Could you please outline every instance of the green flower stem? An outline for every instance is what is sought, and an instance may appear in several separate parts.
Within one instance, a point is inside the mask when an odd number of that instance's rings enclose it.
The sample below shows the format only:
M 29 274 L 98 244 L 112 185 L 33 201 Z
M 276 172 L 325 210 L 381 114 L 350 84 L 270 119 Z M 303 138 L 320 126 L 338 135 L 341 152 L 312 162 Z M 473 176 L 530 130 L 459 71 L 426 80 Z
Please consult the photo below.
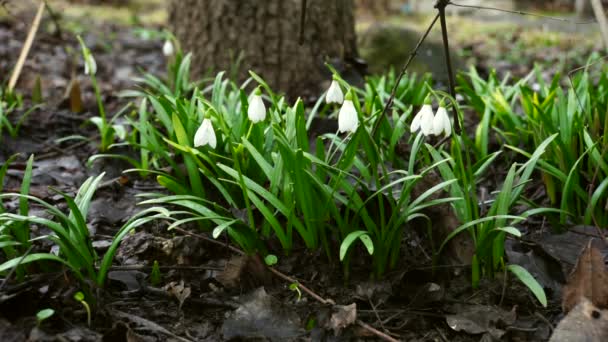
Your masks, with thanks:
M 101 144 L 100 149 L 102 152 L 107 151 L 110 144 L 107 140 L 108 138 L 108 126 L 105 112 L 101 97 L 101 95 L 97 81 L 95 75 L 91 72 L 91 79 L 92 85 L 94 89 L 97 102 L 98 106 L 99 113 L 101 120 L 102 124 L 101 131 Z

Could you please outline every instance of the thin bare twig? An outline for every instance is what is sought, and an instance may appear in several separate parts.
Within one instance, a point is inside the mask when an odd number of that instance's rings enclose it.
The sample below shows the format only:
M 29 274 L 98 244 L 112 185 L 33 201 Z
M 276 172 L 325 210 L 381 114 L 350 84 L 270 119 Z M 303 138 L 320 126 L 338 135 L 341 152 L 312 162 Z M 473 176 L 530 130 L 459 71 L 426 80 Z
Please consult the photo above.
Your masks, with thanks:
M 7 90 L 10 94 L 14 88 L 18 79 L 28 54 L 31 48 L 32 44 L 40 23 L 45 7 L 44 1 L 41 1 L 36 15 L 32 23 L 32 25 L 25 41 L 16 65 L 9 81 Z
M 445 58 L 448 75 L 449 89 L 450 95 L 454 100 L 456 96 L 455 91 L 455 83 L 450 54 L 449 45 L 447 26 L 445 15 L 445 7 L 449 4 L 449 0 L 438 0 L 436 7 L 439 12 L 441 26 L 442 32 L 442 38 L 444 50 L 444 54 Z M 460 120 L 458 120 L 458 115 L 457 111 L 456 106 L 452 106 L 452 110 L 454 118 L 454 129 L 457 134 L 462 134 L 462 129 L 460 125 Z
M 449 1 L 448 4 L 456 7 L 469 8 L 481 10 L 488 10 L 508 13 L 541 18 L 551 20 L 565 22 L 573 23 L 578 25 L 589 24 L 594 24 L 598 22 L 595 20 L 579 22 L 569 20 L 569 19 L 550 16 L 535 13 L 527 12 L 516 10 L 510 10 L 493 7 L 472 5 L 467 5 L 459 4 Z
M 299 289 L 306 293 L 312 297 L 316 300 L 323 304 L 328 304 L 333 305 L 337 304 L 331 299 L 325 299 L 320 296 L 302 284 L 297 280 L 291 277 L 286 275 L 272 267 L 268 267 L 270 271 L 276 275 L 280 278 L 286 281 L 297 285 Z
M 288 282 L 296 284 L 300 289 L 302 291 L 308 294 L 316 300 L 324 304 L 329 304 L 333 305 L 336 303 L 330 299 L 325 299 L 303 285 L 297 280 L 284 274 L 281 272 L 271 267 L 268 267 L 269 270 L 277 276 Z M 221 246 L 225 247 L 229 249 L 237 254 L 241 255 L 245 255 L 245 253 L 239 249 L 230 245 L 222 243 L 216 240 L 210 238 L 201 234 L 196 234 L 180 228 L 174 228 L 172 229 L 182 233 L 188 235 L 199 238 L 205 241 Z
M 371 136 L 374 137 L 382 121 L 386 116 L 388 112 L 392 107 L 398 86 L 406 71 L 416 55 L 420 47 L 427 37 L 432 29 L 439 18 L 439 14 L 437 14 L 431 23 L 410 54 L 408 59 L 402 69 L 391 91 L 390 96 L 379 117 L 377 118 L 372 131 Z
M 297 280 L 289 276 L 288 276 L 272 267 L 267 267 L 271 272 L 280 278 L 288 282 L 296 284 L 300 290 L 306 293 L 319 302 L 325 305 L 337 305 L 332 299 L 325 299 L 320 296 L 302 284 Z M 240 255 L 245 255 L 245 253 L 236 247 L 230 246 L 209 238 L 203 235 L 194 233 L 178 228 L 173 228 L 173 229 L 182 233 L 188 235 L 200 238 L 208 242 L 226 247 L 232 251 Z M 389 342 L 399 342 L 396 339 L 357 319 L 356 323 L 361 327 L 380 338 Z
M 396 339 L 384 333 L 365 323 L 360 320 L 355 321 L 358 325 L 372 333 L 378 337 L 386 341 L 393 342 L 399 342 Z

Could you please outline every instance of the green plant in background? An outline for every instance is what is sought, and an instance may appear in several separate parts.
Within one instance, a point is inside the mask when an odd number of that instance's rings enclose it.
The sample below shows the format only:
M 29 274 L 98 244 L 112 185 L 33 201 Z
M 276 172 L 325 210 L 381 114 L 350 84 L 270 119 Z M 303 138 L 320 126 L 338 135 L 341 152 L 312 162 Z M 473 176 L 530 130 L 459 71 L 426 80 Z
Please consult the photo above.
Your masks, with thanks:
M 482 277 L 493 277 L 495 273 L 505 268 L 511 271 L 530 288 L 541 302 L 546 306 L 546 297 L 537 292 L 538 284 L 526 271 L 519 268 L 506 266 L 504 259 L 504 244 L 507 233 L 519 238 L 521 234 L 515 225 L 525 220 L 528 216 L 553 211 L 547 208 L 533 208 L 516 215 L 512 213 L 539 160 L 548 146 L 557 136 L 551 136 L 542 142 L 526 162 L 520 165 L 514 163 L 510 168 L 501 186 L 492 199 L 482 204 L 478 203 L 478 193 L 477 186 L 483 174 L 498 155 L 498 151 L 489 155 L 473 164 L 469 151 L 473 142 L 466 137 L 455 134 L 452 139 L 450 152 L 436 150 L 432 145 L 426 146 L 435 162 L 443 160 L 446 156 L 450 158 L 450 162 L 438 165 L 439 173 L 443 179 L 458 179 L 455 183 L 451 184 L 449 191 L 452 196 L 460 199 L 452 202 L 454 213 L 462 224 L 448 235 L 440 247 L 437 254 L 441 253 L 448 241 L 465 230 L 469 232 L 475 247 L 472 263 L 472 285 L 477 287 Z M 462 122 L 462 112 L 458 109 L 459 118 Z M 486 211 L 480 209 L 490 203 Z M 451 104 L 456 106 L 455 100 Z
M 89 75 L 95 94 L 98 107 L 99 115 L 90 119 L 90 121 L 99 129 L 101 142 L 100 140 L 99 150 L 102 152 L 108 151 L 117 137 L 123 141 L 126 137 L 126 130 L 124 126 L 113 122 L 119 117 L 127 107 L 108 120 L 105 111 L 99 87 L 96 79 L 97 65 L 95 60 L 91 52 L 85 44 L 81 37 L 77 36 L 81 46 L 85 69 L 84 70 L 86 75 Z
M 608 78 L 606 72 L 602 72 L 598 80 L 593 83 L 591 74 L 586 70 L 575 75 L 572 82 L 572 87 L 564 92 L 556 79 L 549 85 L 544 83 L 539 76 L 540 91 L 536 92 L 528 88 L 522 89 L 521 101 L 528 129 L 533 132 L 533 146 L 538 145 L 539 141 L 549 135 L 558 135 L 553 143 L 548 146 L 547 152 L 539 162 L 543 181 L 552 205 L 560 208 L 560 224 L 571 222 L 589 225 L 594 224 L 600 227 L 608 227 L 608 215 L 606 209 L 608 202 L 608 159 L 606 155 L 608 148 L 608 121 L 603 113 L 608 107 L 608 99 L 605 93 L 608 89 Z M 530 154 L 524 149 L 514 146 L 510 148 L 526 156 Z
M 14 92 L 9 92 L 4 86 L 0 86 L 0 142 L 2 141 L 3 131 L 6 130 L 12 138 L 16 138 L 22 125 L 32 112 L 40 107 L 39 105 L 35 105 L 26 110 L 21 113 L 16 121 L 11 120 L 11 116 L 18 111 L 22 109 L 23 103 L 22 96 Z
M 492 72 L 487 80 L 482 80 L 473 68 L 467 76 L 470 80 L 460 75 L 460 88 L 471 108 L 482 115 L 475 136 L 475 159 L 480 160 L 492 154 L 490 144 L 492 140 L 502 141 L 511 149 L 528 158 L 550 136 L 557 135 L 538 162 L 543 182 L 552 206 L 560 209 L 559 221 L 563 226 L 569 222 L 608 227 L 608 214 L 605 208 L 608 202 L 608 160 L 606 156 L 608 141 L 605 133 L 608 129 L 608 121 L 602 113 L 608 106 L 608 77 L 605 69 L 594 81 L 588 67 L 574 75 L 568 90 L 562 88 L 563 78 L 558 73 L 549 83 L 545 82 L 542 72 L 538 67 L 526 77 L 511 86 L 507 77 L 500 83 Z M 533 80 L 535 84 L 533 89 L 526 84 Z
M 462 109 L 471 108 L 479 115 L 479 123 L 475 132 L 473 148 L 475 160 L 482 160 L 492 153 L 491 148 L 491 143 L 496 140 L 497 145 L 508 144 L 517 146 L 521 143 L 525 143 L 531 138 L 531 132 L 525 130 L 524 119 L 516 113 L 516 104 L 521 96 L 521 88 L 532 78 L 533 73 L 519 80 L 513 85 L 509 85 L 510 76 L 508 74 L 501 82 L 498 78 L 495 71 L 491 72 L 487 80 L 480 77 L 475 68 L 471 67 L 470 71 L 466 74 L 459 74 L 457 78 L 459 83 L 459 92 L 464 98 L 467 105 Z
M 421 159 L 420 152 L 423 141 L 423 135 L 418 135 L 413 145 L 409 160 L 408 170 L 396 170 L 378 178 L 376 191 L 367 191 L 363 188 L 362 203 L 352 202 L 347 202 L 347 206 L 353 209 L 356 214 L 353 217 L 354 222 L 361 220 L 366 230 L 354 230 L 343 237 L 340 249 L 340 259 L 345 260 L 346 254 L 355 240 L 361 241 L 373 258 L 374 270 L 376 277 L 381 277 L 386 270 L 394 268 L 398 259 L 404 227 L 409 221 L 419 218 L 425 218 L 430 225 L 430 219 L 422 212 L 425 208 L 459 199 L 455 197 L 429 199 L 436 193 L 449 186 L 457 180 L 453 179 L 446 180 L 427 189 L 416 198 L 412 198 L 412 192 L 419 181 L 435 168 L 449 160 L 445 159 L 437 161 L 436 163 L 424 168 L 419 175 L 415 173 L 416 160 Z M 368 210 L 364 210 L 370 203 L 375 204 Z
M 163 96 L 144 95 L 154 109 L 157 126 L 150 129 L 156 137 L 151 139 L 165 142 L 165 155 L 172 155 L 169 148 L 184 162 L 185 172 L 181 176 L 177 167 L 172 174 L 159 172 L 158 181 L 176 195 L 166 196 L 154 195 L 142 204 L 173 204 L 181 208 L 171 213 L 177 219 L 170 228 L 189 222 L 199 222 L 203 228 L 211 229 L 215 238 L 226 232 L 246 252 L 267 254 L 263 240 L 273 237 L 278 239 L 285 253 L 289 253 L 293 248 L 295 237 L 299 237 L 306 247 L 314 251 L 322 245 L 329 257 L 333 257 L 329 243 L 334 240 L 345 241 L 340 258 L 345 261 L 345 271 L 348 272 L 348 251 L 355 240 L 368 241 L 368 251 L 373 255 L 374 273 L 379 277 L 397 261 L 404 224 L 410 219 L 418 216 L 423 208 L 453 199 L 427 201 L 430 195 L 449 184 L 445 182 L 429 190 L 417 199 L 409 200 L 414 184 L 430 169 L 425 169 L 421 175 L 414 175 L 415 157 L 411 157 L 411 168 L 408 172 L 388 171 L 384 146 L 391 144 L 394 151 L 397 140 L 405 133 L 404 117 L 397 117 L 400 127 L 399 134 L 389 133 L 391 121 L 382 127 L 380 138 L 373 139 L 371 132 L 381 112 L 378 95 L 365 97 L 369 99 L 361 105 L 356 92 L 336 74 L 335 81 L 348 90 L 338 114 L 339 131 L 346 132 L 345 136 L 329 133 L 316 138 L 314 150 L 310 147 L 311 136 L 303 103 L 300 99 L 290 108 L 257 74 L 250 75 L 260 86 L 247 97 L 243 89 L 250 81 L 239 87 L 224 79 L 221 72 L 215 79 L 212 86 L 201 91 L 195 89 L 190 99 L 173 97 L 163 90 Z M 220 198 L 208 198 L 207 185 L 216 189 Z M 416 152 L 422 143 L 418 140 Z
M 34 224 L 47 227 L 53 232 L 49 235 L 37 238 L 47 239 L 59 246 L 59 254 L 43 253 L 36 253 L 28 254 L 23 257 L 19 255 L 11 258 L 0 265 L 0 272 L 5 272 L 17 266 L 40 261 L 54 261 L 62 263 L 85 285 L 87 279 L 93 284 L 102 287 L 104 283 L 114 255 L 122 239 L 132 230 L 146 223 L 166 216 L 167 210 L 162 208 L 154 207 L 143 210 L 129 219 L 119 230 L 104 257 L 100 261 L 92 245 L 86 219 L 90 203 L 103 175 L 91 177 L 82 184 L 75 198 L 55 189 L 52 190 L 62 196 L 67 204 L 69 211 L 67 215 L 57 208 L 41 199 L 22 193 L 8 193 L 0 194 L 0 200 L 7 198 L 19 198 L 20 204 L 30 202 L 41 206 L 46 209 L 53 219 L 29 215 L 21 209 L 19 214 L 5 212 L 0 214 L 0 226 L 19 224 L 22 231 L 15 234 L 19 239 L 27 239 L 23 244 L 30 244 L 28 224 Z M 95 269 L 98 261 L 99 269 Z M 92 297 L 89 301 L 93 301 Z
M 0 221 L 0 247 L 7 258 L 19 258 L 20 255 L 26 252 L 31 244 L 30 241 L 30 231 L 28 222 L 10 221 Z M 20 191 L 21 195 L 28 195 L 31 182 L 34 156 L 32 155 L 28 160 L 25 168 Z M 4 179 L 10 165 L 18 155 L 12 155 L 0 168 L 0 195 L 3 191 Z M 29 205 L 26 198 L 19 198 L 19 214 L 26 216 L 29 214 Z M 18 267 L 16 271 L 18 279 L 22 280 L 25 274 L 23 267 Z M 7 212 L 6 208 L 4 207 L 2 199 L 0 197 L 0 215 Z

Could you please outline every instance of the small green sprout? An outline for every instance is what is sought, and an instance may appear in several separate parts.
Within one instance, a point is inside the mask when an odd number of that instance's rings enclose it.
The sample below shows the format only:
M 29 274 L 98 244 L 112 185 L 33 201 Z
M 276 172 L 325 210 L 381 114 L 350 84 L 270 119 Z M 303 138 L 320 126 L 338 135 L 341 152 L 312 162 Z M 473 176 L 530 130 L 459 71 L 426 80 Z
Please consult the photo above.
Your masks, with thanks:
M 268 254 L 264 259 L 265 262 L 267 266 L 272 266 L 278 263 L 278 259 L 275 255 L 271 254 Z
M 153 266 L 150 276 L 150 281 L 151 285 L 156 286 L 160 284 L 161 282 L 161 275 L 158 262 L 159 261 L 155 260 Z
M 50 308 L 46 308 L 46 309 L 41 310 L 36 314 L 37 326 L 40 326 L 43 321 L 49 318 L 54 315 L 55 311 L 54 310 Z
M 82 304 L 85 309 L 87 313 L 87 323 L 90 328 L 91 325 L 91 311 L 90 307 L 86 301 L 85 302 L 85 298 L 84 293 L 79 291 L 74 295 L 74 299 Z
M 291 283 L 289 286 L 289 288 L 292 292 L 293 291 L 297 292 L 298 298 L 297 296 L 297 301 L 298 303 L 301 299 L 302 295 L 301 289 L 300 291 L 299 284 L 297 283 Z

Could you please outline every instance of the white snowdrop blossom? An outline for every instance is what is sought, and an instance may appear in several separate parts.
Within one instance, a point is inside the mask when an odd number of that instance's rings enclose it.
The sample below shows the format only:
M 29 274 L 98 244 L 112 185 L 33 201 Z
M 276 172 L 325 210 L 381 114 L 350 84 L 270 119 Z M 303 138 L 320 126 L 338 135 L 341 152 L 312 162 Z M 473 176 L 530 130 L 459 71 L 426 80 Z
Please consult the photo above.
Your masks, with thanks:
M 200 126 L 197 130 L 195 134 L 194 141 L 194 147 L 198 147 L 208 145 L 215 150 L 217 143 L 217 141 L 214 129 L 211 120 L 207 118 L 205 118 Z
M 450 119 L 447 112 L 446 108 L 440 104 L 440 106 L 437 111 L 433 120 L 433 134 L 439 135 L 443 133 L 448 137 L 451 133 L 452 129 Z
M 359 121 L 357 111 L 352 100 L 352 90 L 349 90 L 338 114 L 338 129 L 340 133 L 349 132 L 355 132 L 358 127 Z
M 162 46 L 162 51 L 165 56 L 168 57 L 172 56 L 174 53 L 174 47 L 172 42 L 170 41 L 172 40 L 167 39 L 164 43 L 163 48 Z
M 264 120 L 266 116 L 266 108 L 264 104 L 263 100 L 261 96 L 261 90 L 258 88 L 255 93 L 251 97 L 249 102 L 248 113 L 248 117 L 254 124 Z
M 97 70 L 97 67 L 96 62 L 93 56 L 88 52 L 89 53 L 85 53 L 85 60 L 84 71 L 86 75 L 95 75 Z
M 433 126 L 434 116 L 431 104 L 424 104 L 420 110 L 416 115 L 412 121 L 410 128 L 411 133 L 418 131 L 420 129 L 423 134 L 427 136 L 434 134 Z
M 91 53 L 91 52 L 85 44 L 83 40 L 80 36 L 76 36 L 80 44 L 84 61 L 84 71 L 86 75 L 95 75 L 97 70 L 97 65 L 94 58 Z
M 344 100 L 344 96 L 339 84 L 337 80 L 333 79 L 325 97 L 326 103 L 329 103 L 327 104 L 333 103 L 342 104 Z

